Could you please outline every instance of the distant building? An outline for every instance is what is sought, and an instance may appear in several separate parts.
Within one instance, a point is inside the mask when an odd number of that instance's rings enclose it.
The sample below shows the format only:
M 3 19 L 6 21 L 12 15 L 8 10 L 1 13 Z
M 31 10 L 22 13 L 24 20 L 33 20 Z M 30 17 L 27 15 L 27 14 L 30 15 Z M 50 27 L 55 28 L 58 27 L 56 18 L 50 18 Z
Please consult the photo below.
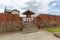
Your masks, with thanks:
M 22 17 L 19 16 L 20 11 L 16 9 L 10 10 L 5 7 L 4 13 L 2 13 L 4 14 L 0 13 L 0 17 L 1 19 L 0 20 L 3 21 L 3 20 L 8 21 L 8 20 L 13 21 L 22 21 Z
M 11 14 L 19 14 L 21 12 L 19 10 L 15 9 L 14 8 L 11 12 Z
M 20 11 L 16 9 L 10 10 L 5 7 L 4 13 L 9 14 L 19 14 L 20 12 Z
M 9 14 L 11 14 L 11 10 L 8 10 L 5 6 L 4 13 Z

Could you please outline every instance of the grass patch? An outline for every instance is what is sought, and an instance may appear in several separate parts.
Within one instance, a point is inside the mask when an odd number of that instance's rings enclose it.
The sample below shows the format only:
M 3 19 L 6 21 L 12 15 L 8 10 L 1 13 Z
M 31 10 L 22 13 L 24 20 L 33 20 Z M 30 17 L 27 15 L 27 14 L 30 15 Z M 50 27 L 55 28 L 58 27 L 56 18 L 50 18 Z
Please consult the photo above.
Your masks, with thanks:
M 45 30 L 47 30 L 49 32 L 60 32 L 60 27 L 56 27 L 54 28 L 45 28 Z

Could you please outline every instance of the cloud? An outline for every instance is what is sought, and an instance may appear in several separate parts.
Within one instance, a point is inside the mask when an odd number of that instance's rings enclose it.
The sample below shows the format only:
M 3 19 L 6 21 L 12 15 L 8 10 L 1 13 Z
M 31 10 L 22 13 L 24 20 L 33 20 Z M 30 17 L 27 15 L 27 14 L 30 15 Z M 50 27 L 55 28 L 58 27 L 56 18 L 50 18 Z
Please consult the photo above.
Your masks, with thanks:
M 49 5 L 50 2 L 55 0 L 33 0 L 28 2 L 25 4 L 29 6 L 25 7 L 24 7 L 21 9 L 27 10 L 28 10 L 28 9 L 33 11 L 37 13 L 37 14 L 40 13 L 49 13 L 49 11 L 51 8 Z
M 50 2 L 55 0 L 41 0 L 41 5 L 39 6 L 41 6 L 39 10 L 38 11 L 42 13 L 48 13 L 51 7 L 49 5 Z
M 49 13 L 55 15 L 60 15 L 60 9 L 52 9 L 54 10 L 50 10 Z
M 8 9 L 19 9 L 20 11 L 21 7 L 25 7 L 26 6 L 25 3 L 29 0 L 0 0 L 0 7 L 1 5 L 0 9 L 2 7 L 4 10 L 4 8 L 6 5 Z M 3 7 L 1 6 L 2 4 L 3 6 Z
M 59 13 L 60 9 L 60 0 L 0 0 L 0 8 L 1 10 L 0 11 L 4 9 L 4 8 L 6 5 L 8 9 L 16 9 L 20 10 L 21 14 L 22 13 L 27 10 L 28 10 L 28 9 L 33 11 L 34 12 L 38 14 L 42 13 L 46 13 L 55 14 L 53 13 L 57 14 L 55 13 L 59 14 L 60 12 Z M 57 10 L 58 10 L 58 11 L 57 12 Z
M 52 14 L 59 15 L 60 13 L 60 0 L 57 0 L 50 2 L 49 7 L 50 5 L 50 8 L 49 13 Z
M 56 6 L 56 3 L 53 3 L 52 6 Z

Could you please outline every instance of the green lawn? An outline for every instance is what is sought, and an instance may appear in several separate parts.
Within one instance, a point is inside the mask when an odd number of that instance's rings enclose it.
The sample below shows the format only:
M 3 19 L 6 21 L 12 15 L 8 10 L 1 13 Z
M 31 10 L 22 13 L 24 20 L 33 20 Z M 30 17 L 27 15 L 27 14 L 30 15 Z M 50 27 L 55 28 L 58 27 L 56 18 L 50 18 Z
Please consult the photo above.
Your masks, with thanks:
M 60 32 L 60 27 L 56 27 L 54 28 L 46 28 L 44 29 L 50 32 Z

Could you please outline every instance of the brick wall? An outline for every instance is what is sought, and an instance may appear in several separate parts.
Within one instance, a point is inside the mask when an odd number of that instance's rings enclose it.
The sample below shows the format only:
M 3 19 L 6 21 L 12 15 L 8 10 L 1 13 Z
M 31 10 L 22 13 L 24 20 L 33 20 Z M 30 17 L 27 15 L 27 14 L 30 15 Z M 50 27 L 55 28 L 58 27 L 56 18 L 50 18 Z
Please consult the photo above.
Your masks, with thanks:
M 48 22 L 55 21 L 60 21 L 60 16 L 54 15 L 42 14 L 41 14 L 36 17 L 34 19 L 35 22 L 42 21 L 50 21 Z
M 22 21 L 22 17 L 18 17 L 20 16 L 17 14 L 0 14 L 0 22 L 4 22 L 13 21 Z
M 21 26 L 22 22 L 22 17 L 18 17 L 20 16 L 17 14 L 1 14 L 0 12 L 0 32 L 3 31 L 16 31 L 21 29 L 22 25 Z

